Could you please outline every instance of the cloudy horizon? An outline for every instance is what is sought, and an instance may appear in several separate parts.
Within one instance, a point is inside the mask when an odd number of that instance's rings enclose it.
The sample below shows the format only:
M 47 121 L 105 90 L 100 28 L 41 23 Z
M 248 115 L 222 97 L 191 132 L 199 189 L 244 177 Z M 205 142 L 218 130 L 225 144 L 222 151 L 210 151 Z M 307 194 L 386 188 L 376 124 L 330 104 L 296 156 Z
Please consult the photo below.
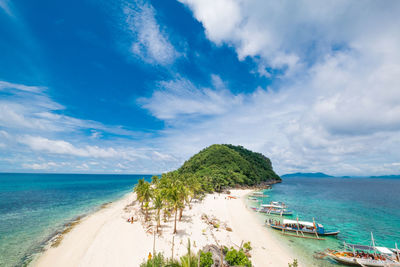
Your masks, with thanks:
M 269 157 L 276 172 L 281 175 L 296 172 L 322 172 L 334 175 L 353 175 L 358 176 L 400 174 L 400 30 L 400 1 L 328 1 L 306 0 L 299 1 L 191 0 L 167 1 L 119 0 L 111 4 L 106 1 L 73 1 L 67 5 L 56 3 L 0 0 L 0 50 L 0 172 L 117 173 L 159 173 L 176 169 L 192 155 L 212 144 L 228 144 L 240 145 Z

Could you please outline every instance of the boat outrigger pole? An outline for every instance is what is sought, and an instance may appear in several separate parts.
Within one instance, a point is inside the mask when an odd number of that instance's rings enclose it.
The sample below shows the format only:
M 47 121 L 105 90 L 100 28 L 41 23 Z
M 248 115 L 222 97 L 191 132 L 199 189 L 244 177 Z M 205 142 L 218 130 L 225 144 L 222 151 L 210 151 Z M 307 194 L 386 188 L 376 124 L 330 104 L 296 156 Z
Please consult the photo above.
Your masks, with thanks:
M 315 231 L 316 237 L 319 238 L 317 231 L 317 228 L 314 217 L 313 220 L 313 224 Z
M 298 216 L 296 218 L 297 222 L 298 230 L 300 230 L 301 233 L 304 238 L 304 234 L 300 227 L 299 223 Z M 297 233 L 298 236 L 298 231 L 296 231 Z

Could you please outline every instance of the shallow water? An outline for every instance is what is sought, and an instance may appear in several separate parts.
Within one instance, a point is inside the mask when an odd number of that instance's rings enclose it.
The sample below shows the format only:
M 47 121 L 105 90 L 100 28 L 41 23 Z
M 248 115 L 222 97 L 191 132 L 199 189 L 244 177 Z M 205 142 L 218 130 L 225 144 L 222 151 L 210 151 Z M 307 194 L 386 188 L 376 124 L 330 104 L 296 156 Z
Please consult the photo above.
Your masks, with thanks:
M 35 254 L 40 252 L 47 240 L 63 228 L 65 224 L 79 216 L 87 214 L 96 210 L 104 203 L 116 200 L 130 191 L 141 177 L 150 178 L 150 175 L 96 175 L 64 174 L 4 174 L 0 175 L 0 266 L 6 267 L 27 265 Z
M 296 253 L 306 260 L 311 266 L 340 266 L 327 260 L 320 260 L 313 257 L 314 253 L 329 248 L 342 248 L 343 242 L 369 245 L 372 232 L 378 246 L 385 246 L 393 248 L 396 242 L 400 246 L 400 179 L 362 178 L 287 178 L 280 184 L 274 185 L 272 190 L 266 190 L 265 194 L 270 196 L 263 199 L 264 204 L 273 201 L 284 201 L 295 214 L 291 217 L 284 217 L 294 219 L 298 216 L 300 220 L 312 221 L 313 217 L 319 223 L 323 224 L 326 229 L 340 229 L 339 237 L 328 237 L 324 240 L 312 240 L 293 237 L 283 236 L 276 230 L 276 234 L 288 245 L 294 248 Z M 270 216 L 276 219 L 281 217 Z

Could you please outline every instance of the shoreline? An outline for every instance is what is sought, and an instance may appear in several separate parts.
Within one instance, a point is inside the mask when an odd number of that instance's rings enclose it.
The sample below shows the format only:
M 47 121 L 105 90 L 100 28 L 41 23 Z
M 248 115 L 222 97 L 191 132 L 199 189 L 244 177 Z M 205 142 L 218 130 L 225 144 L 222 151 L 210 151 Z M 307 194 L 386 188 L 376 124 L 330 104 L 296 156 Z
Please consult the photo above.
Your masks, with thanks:
M 140 221 L 133 223 L 128 223 L 126 219 L 138 212 L 138 206 L 133 193 L 128 193 L 121 198 L 90 214 L 83 218 L 63 236 L 57 247 L 47 246 L 44 251 L 31 262 L 28 266 L 138 266 L 146 259 L 149 252 L 153 253 L 153 234 L 148 234 Z M 228 246 L 238 246 L 243 242 L 250 241 L 253 248 L 251 260 L 254 266 L 286 266 L 294 260 L 293 253 L 284 243 L 274 237 L 259 221 L 256 215 L 247 208 L 246 196 L 254 190 L 246 189 L 232 189 L 230 193 L 238 199 L 226 200 L 226 194 L 208 194 L 201 203 L 192 203 L 192 209 L 186 208 L 183 214 L 182 221 L 177 223 L 178 232 L 174 239 L 174 257 L 178 257 L 186 253 L 186 248 L 188 237 L 193 243 L 193 249 L 197 251 L 207 244 L 215 244 L 215 242 Z M 171 257 L 173 219 L 162 223 L 162 235 L 156 237 L 156 252 L 162 252 L 167 257 Z M 209 217 L 218 218 L 225 228 L 211 229 L 201 217 L 205 214 Z M 225 229 L 232 228 L 232 232 Z

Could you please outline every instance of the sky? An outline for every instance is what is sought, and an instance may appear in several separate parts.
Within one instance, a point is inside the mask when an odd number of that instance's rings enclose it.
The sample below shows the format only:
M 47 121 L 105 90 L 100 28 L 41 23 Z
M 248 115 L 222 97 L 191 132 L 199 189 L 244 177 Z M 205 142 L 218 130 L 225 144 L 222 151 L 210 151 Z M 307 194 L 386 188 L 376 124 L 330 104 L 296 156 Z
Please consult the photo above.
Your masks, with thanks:
M 217 143 L 240 145 L 269 157 L 277 174 L 297 172 L 323 172 L 335 175 L 379 175 L 400 173 L 400 15 L 400 1 L 302 0 L 294 1 L 250 0 L 122 0 L 108 1 L 102 0 L 56 1 L 0 0 L 0 172 L 118 173 L 141 173 L 156 174 L 175 169 L 191 156 L 207 146 Z

